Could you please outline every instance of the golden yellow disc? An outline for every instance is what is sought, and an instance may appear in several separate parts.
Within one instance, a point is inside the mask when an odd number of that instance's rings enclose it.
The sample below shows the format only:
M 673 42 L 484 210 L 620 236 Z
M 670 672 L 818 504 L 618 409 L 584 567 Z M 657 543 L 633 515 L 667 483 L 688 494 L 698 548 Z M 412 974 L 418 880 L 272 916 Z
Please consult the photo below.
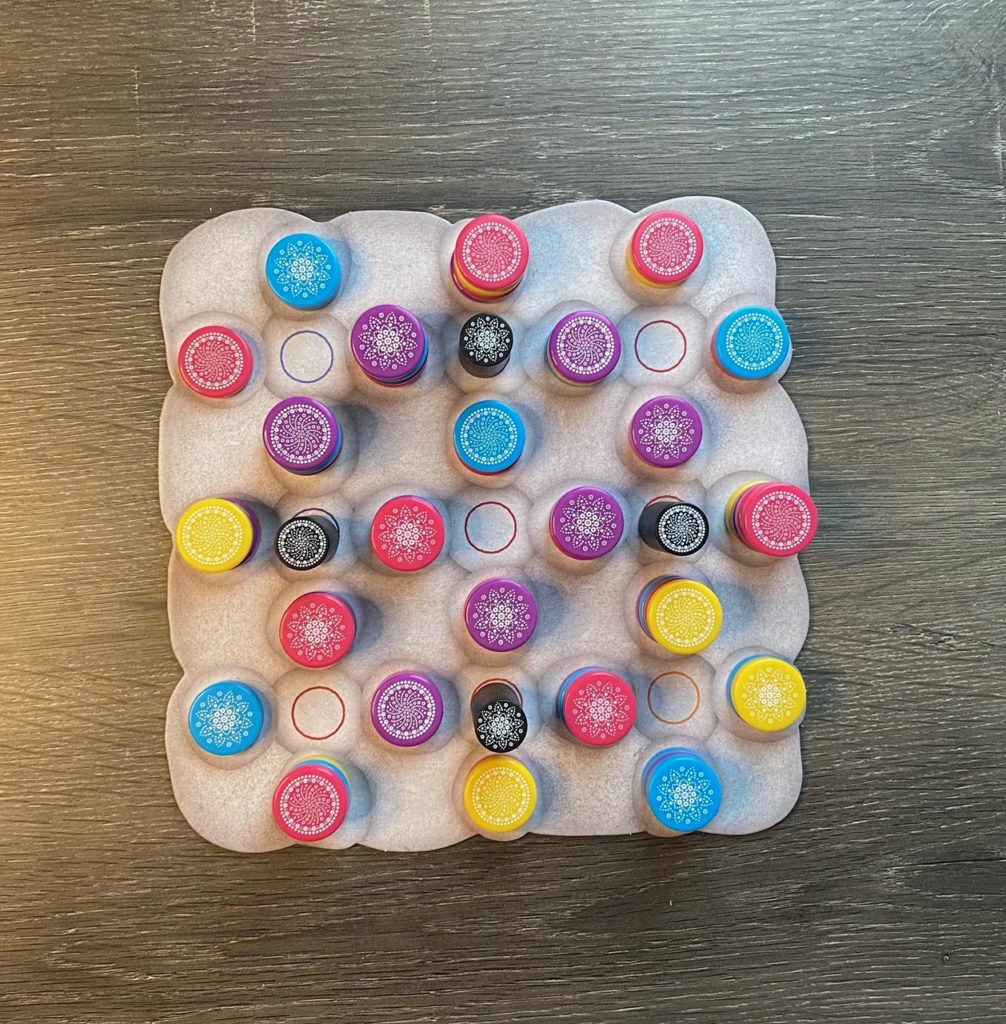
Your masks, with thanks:
M 528 822 L 536 807 L 538 794 L 535 779 L 529 770 L 517 759 L 503 755 L 491 755 L 478 762 L 471 770 L 465 783 L 464 794 L 465 808 L 474 826 L 483 831 L 494 833 L 506 833 L 520 828 Z
M 226 499 L 208 498 L 196 502 L 183 513 L 176 531 L 177 548 L 183 560 L 191 567 L 206 572 L 222 572 L 240 565 L 248 556 L 254 542 L 254 526 L 248 513 L 239 505 Z
M 696 581 L 678 578 L 667 581 L 654 590 L 646 604 L 645 616 L 647 628 L 654 640 L 667 650 L 680 654 L 695 654 L 707 648 L 717 637 L 722 626 L 722 607 L 715 593 L 707 586 Z
M 760 483 L 769 482 L 759 478 L 748 482 L 735 489 L 727 501 L 724 514 L 725 524 L 728 533 L 733 535 L 735 532 L 733 526 L 733 511 L 740 497 L 750 488 Z
M 761 731 L 774 732 L 787 728 L 800 720 L 806 709 L 806 687 L 802 675 L 793 664 L 780 658 L 767 656 L 757 656 L 744 660 L 730 676 L 730 701 L 735 711 L 743 721 Z

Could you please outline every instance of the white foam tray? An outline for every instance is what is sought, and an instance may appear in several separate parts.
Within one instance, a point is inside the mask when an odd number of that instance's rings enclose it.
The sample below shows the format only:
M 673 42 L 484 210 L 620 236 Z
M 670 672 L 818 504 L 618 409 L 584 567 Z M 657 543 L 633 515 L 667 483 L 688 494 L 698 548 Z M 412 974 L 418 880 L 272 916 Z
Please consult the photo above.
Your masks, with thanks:
M 234 571 L 213 576 L 191 571 L 173 551 L 167 580 L 171 641 L 184 673 L 167 706 L 166 745 L 175 797 L 191 827 L 211 842 L 236 851 L 267 851 L 291 844 L 271 818 L 271 793 L 288 767 L 306 755 L 331 754 L 348 768 L 352 786 L 351 813 L 336 835 L 315 845 L 335 849 L 358 843 L 384 850 L 418 851 L 448 846 L 474 834 L 459 798 L 464 775 L 481 754 L 466 710 L 471 691 L 487 677 L 511 678 L 524 693 L 529 735 L 516 754 L 536 772 L 541 796 L 528 830 L 557 836 L 660 831 L 641 805 L 639 773 L 648 756 L 667 745 L 687 745 L 705 751 L 723 780 L 723 805 L 706 832 L 740 835 L 769 827 L 789 813 L 799 794 L 802 773 L 798 733 L 770 742 L 739 736 L 725 701 L 725 673 L 739 655 L 763 649 L 794 659 L 805 640 L 809 616 L 807 592 L 797 558 L 770 560 L 748 553 L 724 533 L 722 508 L 734 486 L 761 475 L 808 486 L 806 435 L 796 410 L 779 382 L 731 388 L 712 367 L 709 340 L 718 321 L 741 304 L 774 305 L 775 261 L 765 232 L 749 211 L 719 198 L 689 197 L 663 202 L 637 214 L 605 201 L 577 202 L 522 216 L 533 257 L 524 282 L 512 296 L 487 308 L 462 298 L 450 282 L 449 257 L 461 225 L 419 212 L 356 212 L 319 224 L 278 208 L 227 213 L 194 229 L 175 246 L 164 268 L 160 299 L 168 365 L 175 382 L 163 405 L 160 439 L 160 494 L 164 521 L 172 532 L 185 506 L 204 496 L 245 496 L 271 509 L 256 557 Z M 643 636 L 635 622 L 634 600 L 645 580 L 673 571 L 709 581 L 723 601 L 724 629 L 702 656 L 674 657 Z M 603 664 L 624 673 L 637 689 L 638 723 L 623 743 L 600 751 L 575 744 L 554 719 L 554 697 L 568 670 L 584 664 Z M 401 304 L 423 319 L 430 337 L 430 363 L 412 386 L 385 390 L 362 377 L 348 353 L 348 331 L 363 309 L 385 301 Z M 335 466 L 314 477 L 297 477 L 274 467 L 263 451 L 260 425 L 273 402 L 300 393 L 331 402 L 345 428 L 345 448 Z M 280 612 L 298 593 L 329 588 L 351 596 L 363 614 L 357 645 L 332 671 L 296 668 L 274 643 Z M 371 516 L 382 501 L 399 492 L 439 498 L 449 515 L 448 548 L 431 570 L 395 575 L 373 566 L 366 543 Z M 261 267 L 272 242 L 296 230 L 317 231 L 333 241 L 347 271 L 338 299 L 322 311 L 302 315 L 268 296 Z M 202 687 L 225 677 L 257 685 L 270 702 L 270 726 L 254 749 L 234 759 L 206 755 L 187 734 L 187 708 Z M 619 549 L 597 563 L 578 566 L 552 552 L 545 524 L 550 505 L 563 490 L 586 482 L 612 489 L 623 500 L 627 529 Z M 465 476 L 453 454 L 449 429 L 467 403 L 492 395 L 517 404 L 531 429 L 526 455 L 500 482 Z M 707 252 L 696 274 L 671 291 L 648 288 L 629 277 L 625 249 L 641 214 L 670 206 L 691 216 L 702 228 Z M 530 582 L 538 597 L 541 619 L 533 641 L 510 656 L 488 654 L 468 641 L 461 628 L 463 598 L 479 579 L 508 573 Z M 707 429 L 701 453 L 678 469 L 644 473 L 619 448 L 632 412 L 645 398 L 664 393 L 681 395 L 699 406 Z M 545 339 L 559 315 L 588 306 L 617 321 L 625 348 L 618 372 L 598 386 L 573 390 L 559 385 L 544 361 Z M 418 749 L 394 749 L 375 734 L 369 721 L 369 698 L 385 675 L 403 667 L 429 671 L 444 684 L 447 711 L 438 737 Z M 177 350 L 188 332 L 206 322 L 229 324 L 257 340 L 257 370 L 244 393 L 212 401 L 192 394 L 177 378 Z M 713 536 L 700 554 L 688 560 L 661 556 L 638 542 L 634 524 L 645 501 L 668 492 L 698 503 L 709 513 Z M 306 574 L 283 569 L 271 551 L 276 523 L 306 507 L 329 508 L 343 528 L 336 559 Z M 460 324 L 476 310 L 499 311 L 515 329 L 515 355 L 500 377 L 480 381 L 461 371 L 455 355 Z

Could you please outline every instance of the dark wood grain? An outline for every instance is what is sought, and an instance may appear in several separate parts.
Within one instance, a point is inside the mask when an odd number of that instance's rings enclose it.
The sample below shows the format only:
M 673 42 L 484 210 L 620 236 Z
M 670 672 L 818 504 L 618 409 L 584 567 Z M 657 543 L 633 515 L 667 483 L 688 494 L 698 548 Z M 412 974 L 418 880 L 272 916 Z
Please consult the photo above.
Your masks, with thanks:
M 1003 102 L 1006 26 L 1003 3 L 789 0 L 678 2 L 207 0 L 189 3 L 3 0 L 0 32 L 0 1019 L 21 1022 L 354 1022 L 817 1022 L 1001 1022 L 1006 1004 L 1005 747 L 1006 541 Z M 506 848 L 480 840 L 425 856 L 289 851 L 244 859 L 210 847 L 187 829 L 172 800 L 161 741 L 165 702 L 178 676 L 164 618 L 168 539 L 156 507 L 157 418 L 168 380 L 156 312 L 159 272 L 171 245 L 197 222 L 234 207 L 278 204 L 322 219 L 356 208 L 428 209 L 452 218 L 493 207 L 515 213 L 593 195 L 633 207 L 695 191 L 742 202 L 764 221 L 780 256 L 779 300 L 798 342 L 788 385 L 806 421 L 824 532 L 805 559 L 814 623 L 801 663 L 812 687 L 805 737 L 806 788 L 796 811 L 776 829 L 746 838 L 524 840 Z

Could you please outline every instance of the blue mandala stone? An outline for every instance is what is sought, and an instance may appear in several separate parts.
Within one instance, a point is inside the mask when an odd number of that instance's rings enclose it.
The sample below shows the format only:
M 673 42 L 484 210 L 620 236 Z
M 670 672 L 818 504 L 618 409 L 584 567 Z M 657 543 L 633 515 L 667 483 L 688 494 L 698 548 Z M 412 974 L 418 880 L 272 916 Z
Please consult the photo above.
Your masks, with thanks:
M 710 823 L 719 811 L 722 799 L 722 784 L 713 767 L 695 752 L 684 748 L 673 748 L 660 751 L 647 762 L 642 775 L 644 798 L 657 821 L 670 830 L 680 833 L 692 832 L 703 828 Z
M 188 717 L 190 734 L 197 745 L 209 754 L 228 756 L 241 753 L 250 748 L 261 736 L 265 722 L 265 711 L 262 699 L 251 686 L 237 681 L 222 681 L 208 686 L 199 693 L 191 706 Z
M 526 433 L 523 421 L 515 409 L 497 400 L 482 400 L 472 404 L 460 414 L 455 424 L 453 434 L 455 453 L 464 466 L 476 473 L 491 475 L 500 473 L 512 467 L 522 455 L 526 441 Z
M 735 310 L 722 321 L 716 331 L 713 344 L 714 359 L 724 372 L 738 380 L 753 381 L 766 379 L 784 367 L 791 355 L 792 343 L 786 323 L 777 311 L 768 307 L 748 306 Z
M 336 296 L 341 285 L 342 273 L 338 258 L 329 242 L 317 235 L 306 233 L 294 233 L 281 238 L 270 250 L 266 260 L 265 273 L 272 292 L 282 301 L 295 309 L 314 310 L 329 304 Z

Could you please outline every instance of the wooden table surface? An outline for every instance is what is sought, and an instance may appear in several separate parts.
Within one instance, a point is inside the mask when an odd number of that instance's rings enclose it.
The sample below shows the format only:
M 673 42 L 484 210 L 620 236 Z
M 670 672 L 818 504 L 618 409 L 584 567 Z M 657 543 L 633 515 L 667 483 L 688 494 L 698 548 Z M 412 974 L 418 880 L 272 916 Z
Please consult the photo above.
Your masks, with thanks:
M 16 1022 L 283 1022 L 759 1022 L 1000 1022 L 1006 1012 L 1004 579 L 1004 105 L 1004 2 L 767 0 L 690 2 L 219 0 L 160 2 L 3 0 L 0 44 L 0 1020 Z M 494 207 L 514 214 L 593 195 L 635 207 L 689 192 L 722 195 L 748 206 L 765 224 L 779 256 L 779 301 L 797 341 L 787 385 L 806 422 L 824 531 L 805 558 L 814 622 L 800 662 L 812 690 L 804 733 L 805 793 L 780 826 L 752 837 L 526 839 L 506 847 L 481 840 L 422 856 L 303 849 L 245 858 L 211 847 L 188 829 L 171 796 L 162 743 L 164 706 L 180 674 L 169 645 L 164 599 L 169 538 L 159 517 L 156 474 L 158 411 L 168 385 L 157 311 L 158 278 L 169 248 L 198 222 L 235 207 L 276 204 L 322 219 L 359 208 L 428 209 L 453 219 Z

